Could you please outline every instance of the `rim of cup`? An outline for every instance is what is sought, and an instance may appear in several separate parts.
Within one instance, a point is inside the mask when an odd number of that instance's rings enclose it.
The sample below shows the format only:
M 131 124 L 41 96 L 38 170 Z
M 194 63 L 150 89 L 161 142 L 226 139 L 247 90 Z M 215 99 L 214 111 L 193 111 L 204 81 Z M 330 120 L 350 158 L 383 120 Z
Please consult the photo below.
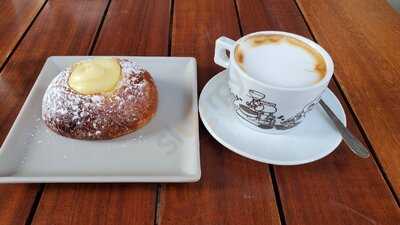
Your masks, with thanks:
M 232 63 L 236 70 L 245 75 L 249 79 L 259 84 L 259 85 L 268 87 L 274 89 L 282 90 L 289 91 L 287 90 L 297 91 L 301 91 L 314 89 L 322 86 L 328 84 L 333 75 L 334 71 L 334 64 L 332 59 L 328 52 L 315 42 L 303 36 L 287 32 L 281 31 L 261 31 L 252 33 L 246 35 L 237 40 L 234 45 L 231 57 Z M 315 50 L 320 53 L 324 60 L 326 64 L 327 69 L 324 75 L 323 79 L 314 84 L 310 86 L 302 87 L 283 87 L 271 85 L 267 83 L 259 81 L 251 76 L 239 66 L 235 59 L 234 55 L 235 55 L 238 44 L 239 44 L 248 38 L 252 36 L 258 35 L 263 34 L 271 35 L 275 34 L 287 36 L 294 38 L 303 42 L 310 46 Z

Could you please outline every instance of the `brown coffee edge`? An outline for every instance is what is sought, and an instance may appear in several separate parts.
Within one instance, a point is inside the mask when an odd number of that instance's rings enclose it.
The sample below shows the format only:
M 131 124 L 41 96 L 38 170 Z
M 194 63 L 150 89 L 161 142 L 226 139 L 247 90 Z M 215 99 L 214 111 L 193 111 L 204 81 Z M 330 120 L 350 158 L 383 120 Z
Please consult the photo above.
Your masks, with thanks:
M 281 42 L 286 36 L 280 35 L 268 35 L 260 34 L 258 35 L 254 35 L 249 37 L 247 40 L 249 40 L 252 47 L 257 47 L 266 44 L 272 44 Z
M 314 71 L 318 73 L 320 75 L 320 79 L 318 80 L 322 80 L 325 75 L 327 71 L 327 67 L 324 59 L 322 55 L 314 49 L 308 44 L 300 40 L 291 37 L 287 37 L 286 35 L 286 41 L 290 44 L 301 48 L 308 52 L 314 58 L 315 62 Z
M 244 56 L 242 51 L 239 45 L 235 48 L 234 55 L 236 61 L 239 65 L 243 64 L 244 60 Z
M 277 44 L 283 41 L 287 41 L 291 45 L 302 48 L 306 51 L 313 57 L 315 61 L 315 65 L 313 69 L 320 77 L 317 82 L 323 79 L 326 74 L 327 70 L 327 66 L 324 59 L 322 55 L 314 49 L 308 44 L 302 41 L 292 37 L 286 35 L 278 34 L 273 34 L 269 35 L 263 34 L 254 35 L 249 37 L 246 41 L 248 41 L 252 47 L 258 47 L 267 44 Z M 243 64 L 244 56 L 239 44 L 235 50 L 235 58 L 239 65 Z

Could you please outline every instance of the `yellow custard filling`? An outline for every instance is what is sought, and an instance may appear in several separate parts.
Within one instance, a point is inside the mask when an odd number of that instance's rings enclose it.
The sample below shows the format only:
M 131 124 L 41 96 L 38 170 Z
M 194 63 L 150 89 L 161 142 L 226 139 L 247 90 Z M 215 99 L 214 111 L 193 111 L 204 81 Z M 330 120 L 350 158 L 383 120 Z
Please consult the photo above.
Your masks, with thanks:
M 118 61 L 116 59 L 108 58 L 96 58 L 92 60 L 83 61 L 79 62 L 72 67 L 72 71 L 68 81 L 68 85 L 74 90 L 81 94 L 89 95 L 92 94 L 98 94 L 112 92 L 116 87 L 118 83 L 122 78 L 121 73 L 121 68 Z

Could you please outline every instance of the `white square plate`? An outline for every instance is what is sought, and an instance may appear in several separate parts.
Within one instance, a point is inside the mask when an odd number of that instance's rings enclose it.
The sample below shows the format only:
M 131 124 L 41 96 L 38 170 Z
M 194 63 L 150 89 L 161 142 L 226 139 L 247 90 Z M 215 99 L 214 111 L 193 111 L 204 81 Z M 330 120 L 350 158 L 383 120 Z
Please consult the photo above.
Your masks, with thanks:
M 157 114 L 145 127 L 131 134 L 111 140 L 93 141 L 76 140 L 60 136 L 48 129 L 44 124 L 41 118 L 41 104 L 43 95 L 49 83 L 64 68 L 80 60 L 91 58 L 91 56 L 56 56 L 48 58 L 16 120 L 0 150 L 0 183 L 43 182 L 193 182 L 199 180 L 201 175 L 200 167 L 198 121 L 196 60 L 188 57 L 131 57 L 151 73 L 156 83 L 159 93 L 159 102 Z

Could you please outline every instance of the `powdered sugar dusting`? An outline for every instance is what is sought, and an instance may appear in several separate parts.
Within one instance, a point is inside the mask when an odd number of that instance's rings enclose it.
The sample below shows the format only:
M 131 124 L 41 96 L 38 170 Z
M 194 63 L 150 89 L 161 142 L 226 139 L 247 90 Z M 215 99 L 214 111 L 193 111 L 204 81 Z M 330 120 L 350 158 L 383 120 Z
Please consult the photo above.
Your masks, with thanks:
M 122 69 L 122 73 L 127 74 L 136 74 L 141 73 L 145 70 L 139 66 L 140 65 L 136 63 L 131 60 L 125 58 L 120 60 L 120 64 Z
M 116 89 L 113 93 L 107 93 L 91 95 L 83 95 L 78 93 L 69 87 L 68 80 L 71 73 L 71 68 L 67 68 L 58 75 L 54 79 L 50 84 L 43 98 L 42 107 L 42 118 L 52 130 L 68 133 L 72 133 L 71 136 L 77 136 L 80 138 L 91 138 L 95 139 L 99 138 L 110 129 L 117 126 L 119 128 L 124 127 L 126 123 L 131 123 L 140 119 L 140 113 L 134 113 L 140 109 L 139 103 L 145 101 L 147 97 L 144 94 L 144 90 L 149 83 L 147 80 L 143 79 L 143 74 L 145 70 L 132 60 L 124 58 L 118 59 L 120 64 L 122 73 L 122 78 Z

